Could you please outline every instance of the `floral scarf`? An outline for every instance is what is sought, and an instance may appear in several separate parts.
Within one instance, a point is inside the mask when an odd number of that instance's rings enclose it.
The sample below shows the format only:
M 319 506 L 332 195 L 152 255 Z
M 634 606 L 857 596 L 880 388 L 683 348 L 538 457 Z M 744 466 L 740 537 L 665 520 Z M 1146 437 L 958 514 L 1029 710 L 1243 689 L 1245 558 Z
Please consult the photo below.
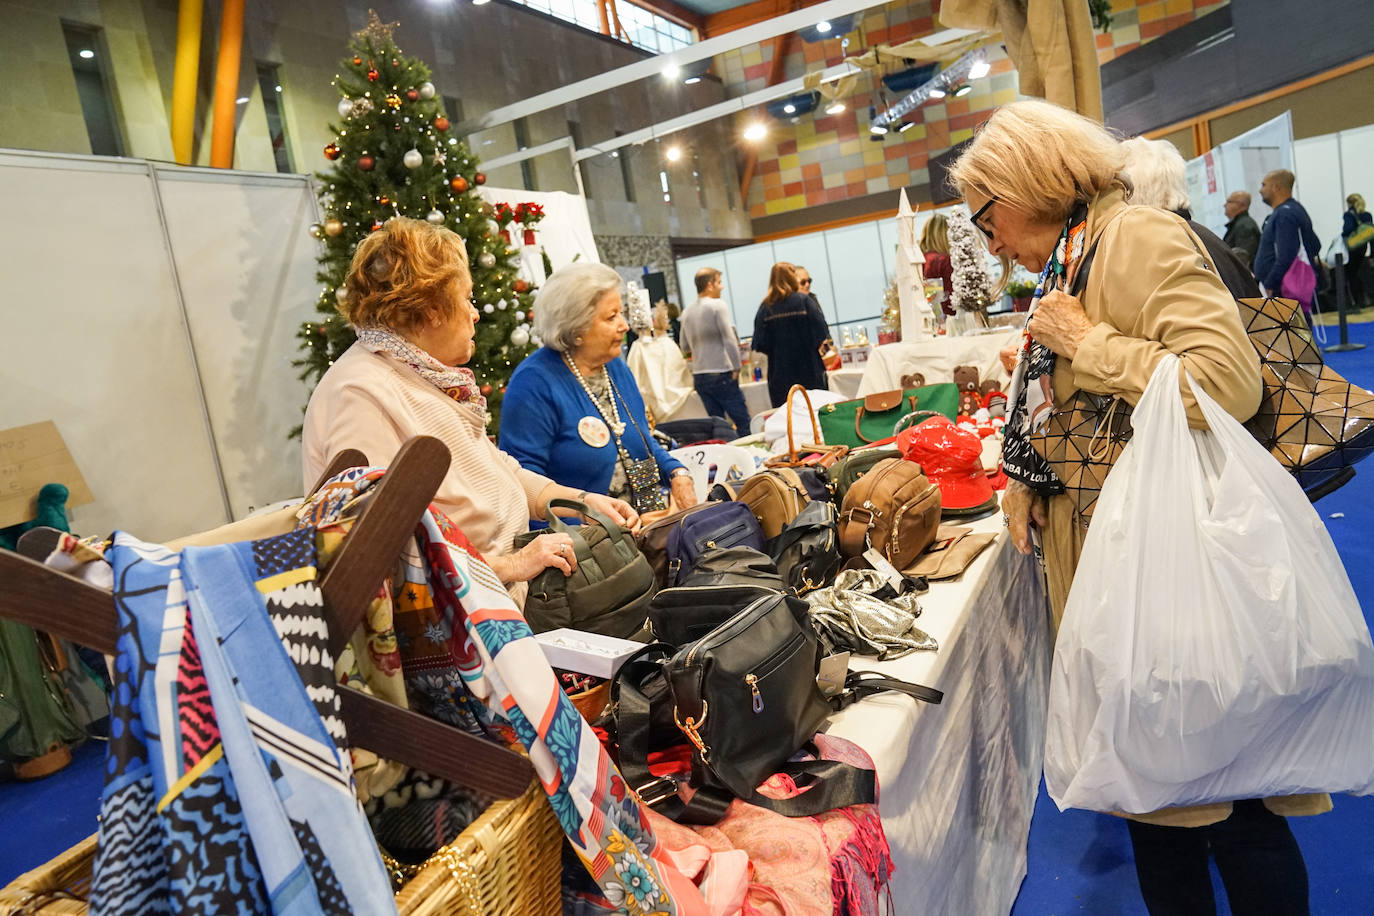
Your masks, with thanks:
M 1044 496 L 1062 493 L 1065 489 L 1051 467 L 1031 446 L 1030 437 L 1043 429 L 1054 409 L 1051 382 L 1057 356 L 1045 345 L 1035 341 L 1027 329 L 1023 331 L 1020 355 L 1011 380 L 1008 394 L 1011 407 L 1004 430 L 1003 467 L 1008 477 L 1023 483 Z M 1082 256 L 1086 232 L 1087 206 L 1079 203 L 1068 217 L 1058 243 L 1041 273 L 1026 320 L 1028 326 L 1046 290 L 1064 286 L 1069 268 Z
M 406 339 L 384 328 L 374 327 L 358 330 L 357 335 L 358 342 L 372 352 L 388 355 L 407 365 L 420 376 L 454 400 L 471 408 L 485 417 L 486 401 L 480 392 L 473 372 L 467 368 L 447 366 Z

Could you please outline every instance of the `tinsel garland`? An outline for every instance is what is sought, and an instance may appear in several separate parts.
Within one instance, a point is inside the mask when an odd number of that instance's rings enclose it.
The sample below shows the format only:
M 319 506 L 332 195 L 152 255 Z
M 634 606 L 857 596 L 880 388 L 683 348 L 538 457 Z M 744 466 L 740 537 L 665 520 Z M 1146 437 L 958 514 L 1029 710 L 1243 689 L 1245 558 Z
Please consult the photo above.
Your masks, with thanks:
M 986 312 L 989 305 L 992 285 L 984 249 L 977 237 L 977 231 L 968 214 L 961 209 L 955 209 L 948 218 L 948 233 L 952 271 L 952 300 L 957 310 L 972 312 Z

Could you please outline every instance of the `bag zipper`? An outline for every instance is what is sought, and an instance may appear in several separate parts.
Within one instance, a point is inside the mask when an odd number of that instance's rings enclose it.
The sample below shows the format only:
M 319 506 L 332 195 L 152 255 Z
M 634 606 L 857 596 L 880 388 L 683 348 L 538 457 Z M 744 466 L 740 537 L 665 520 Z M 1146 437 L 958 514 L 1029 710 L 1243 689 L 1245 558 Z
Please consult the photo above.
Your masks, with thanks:
M 752 709 L 755 714 L 762 713 L 765 703 L 758 688 L 758 681 L 766 678 L 781 667 L 795 652 L 798 646 L 805 643 L 805 636 L 800 632 L 796 632 L 784 645 L 757 665 L 753 671 L 745 675 L 744 679 L 752 693 Z
M 757 598 L 732 618 L 720 626 L 714 633 L 702 638 L 692 645 L 686 657 L 686 665 L 690 666 L 694 663 L 697 652 L 705 647 L 706 641 L 716 634 L 716 640 L 710 644 L 713 648 L 717 642 L 724 641 L 733 636 L 736 630 L 745 627 L 753 621 L 749 616 L 762 602 L 772 600 L 776 595 L 767 595 Z

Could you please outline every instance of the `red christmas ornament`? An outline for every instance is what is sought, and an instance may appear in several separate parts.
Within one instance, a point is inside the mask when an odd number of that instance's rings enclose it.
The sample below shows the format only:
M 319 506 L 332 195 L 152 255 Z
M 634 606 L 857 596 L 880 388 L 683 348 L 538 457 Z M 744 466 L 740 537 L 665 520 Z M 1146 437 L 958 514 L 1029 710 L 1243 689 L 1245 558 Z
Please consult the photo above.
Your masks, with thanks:
M 483 397 L 489 397 L 492 393 L 492 387 L 489 383 L 485 383 L 480 386 L 479 391 Z
M 383 206 L 389 205 L 391 201 L 389 197 L 383 194 L 379 199 L 379 204 Z
M 463 176 L 459 175 L 452 178 L 449 183 L 452 190 L 456 193 L 462 193 L 468 190 L 468 182 Z
M 474 176 L 474 180 L 477 185 L 484 185 L 486 181 L 486 177 L 484 173 L 478 172 Z
M 364 155 L 357 160 L 357 166 L 359 170 L 366 172 L 373 170 L 375 164 L 375 160 L 372 156 Z
M 449 120 L 445 117 L 441 115 L 436 117 L 433 123 L 435 128 L 443 133 L 448 130 L 450 126 Z
M 357 66 L 361 65 L 362 61 L 360 57 L 354 56 L 352 60 L 353 65 Z
M 380 73 L 374 68 L 372 68 L 367 71 L 367 77 L 369 81 L 375 82 L 380 78 Z
M 399 67 L 400 63 L 398 59 L 393 59 L 392 62 L 392 66 L 395 67 Z
M 331 161 L 336 160 L 340 157 L 341 151 L 337 144 L 331 143 L 324 147 L 324 155 Z
M 522 294 L 528 291 L 529 287 L 528 282 L 523 279 L 517 279 L 514 284 L 515 293 Z
M 413 88 L 406 91 L 406 97 L 408 100 L 413 102 L 419 100 L 419 91 Z

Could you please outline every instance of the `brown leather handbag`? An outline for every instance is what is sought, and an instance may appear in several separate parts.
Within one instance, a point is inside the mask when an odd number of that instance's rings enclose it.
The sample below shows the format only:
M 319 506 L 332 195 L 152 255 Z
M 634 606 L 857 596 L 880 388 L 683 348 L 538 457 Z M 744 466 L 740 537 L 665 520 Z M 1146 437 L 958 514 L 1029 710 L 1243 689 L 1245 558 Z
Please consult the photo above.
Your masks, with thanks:
M 828 446 L 820 444 L 823 440 L 816 413 L 805 387 L 801 385 L 794 385 L 789 391 L 785 406 L 787 423 L 788 453 L 768 459 L 764 465 L 769 468 L 786 467 L 817 467 L 828 469 L 848 453 L 849 445 Z M 792 401 L 799 393 L 804 400 L 811 419 L 812 431 L 811 444 L 798 444 L 794 435 Z
M 806 488 L 795 469 L 783 467 L 762 470 L 747 478 L 740 484 L 735 500 L 747 505 L 758 520 L 765 538 L 771 539 L 778 536 L 797 516 L 809 501 Z
M 850 487 L 846 493 L 839 521 L 839 541 L 841 553 L 847 557 L 860 557 L 871 545 L 899 570 L 905 569 L 931 544 L 939 527 L 941 515 L 940 489 L 923 474 L 919 465 L 901 458 L 890 458 L 880 462 Z

